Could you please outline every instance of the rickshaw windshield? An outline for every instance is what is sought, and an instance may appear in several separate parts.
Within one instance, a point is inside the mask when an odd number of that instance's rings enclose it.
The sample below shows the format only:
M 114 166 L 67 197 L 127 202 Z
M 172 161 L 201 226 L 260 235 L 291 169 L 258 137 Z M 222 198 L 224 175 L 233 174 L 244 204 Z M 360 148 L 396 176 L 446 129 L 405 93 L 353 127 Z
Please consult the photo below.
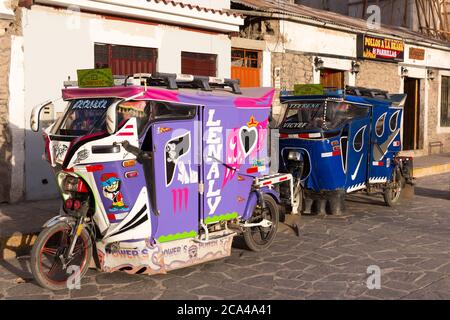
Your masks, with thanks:
M 368 107 L 362 106 L 358 106 L 345 102 L 339 101 L 326 101 L 294 102 L 288 104 L 283 121 L 281 124 L 280 129 L 287 129 L 304 131 L 323 130 L 325 131 L 337 129 L 341 127 L 347 122 L 353 119 L 367 116 L 369 111 Z
M 102 132 L 106 132 L 106 123 L 105 119 L 107 109 L 117 100 L 112 98 L 78 99 L 69 102 L 69 106 L 65 116 L 60 125 L 56 128 L 53 134 L 59 135 L 76 136 L 81 136 L 94 133 Z M 125 101 L 118 104 L 117 108 L 119 128 L 130 118 L 135 117 L 138 125 L 138 134 L 148 121 L 149 113 L 148 103 L 145 101 Z
M 99 98 L 93 99 L 78 99 L 70 101 L 67 111 L 59 126 L 54 130 L 53 134 L 59 135 L 76 136 L 82 136 L 91 133 L 105 131 L 105 115 L 108 108 L 115 100 L 112 98 Z

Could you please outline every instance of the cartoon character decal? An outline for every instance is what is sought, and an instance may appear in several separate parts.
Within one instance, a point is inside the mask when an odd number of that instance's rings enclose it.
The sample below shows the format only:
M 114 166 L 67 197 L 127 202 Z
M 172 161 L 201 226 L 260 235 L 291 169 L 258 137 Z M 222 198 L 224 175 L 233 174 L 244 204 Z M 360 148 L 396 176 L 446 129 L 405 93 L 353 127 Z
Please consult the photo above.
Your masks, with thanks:
M 177 165 L 181 157 L 182 157 L 188 153 L 190 149 L 190 132 L 188 132 L 181 136 L 172 139 L 167 142 L 165 149 L 165 166 L 166 182 L 166 186 L 171 185 L 175 175 Z
M 120 190 L 121 181 L 115 173 L 104 173 L 101 177 L 103 193 L 104 197 L 112 201 L 112 205 L 108 210 L 112 212 L 121 211 L 128 211 L 128 206 L 124 204 L 123 196 Z
M 188 250 L 189 259 L 192 260 L 192 259 L 196 259 L 198 256 L 198 249 L 197 245 L 191 245 Z
M 87 149 L 83 149 L 77 153 L 77 156 L 75 160 L 74 159 L 74 164 L 78 164 L 85 160 L 89 157 L 89 151 Z
M 53 150 L 53 151 L 55 162 L 60 163 L 61 163 L 64 161 L 66 154 L 68 150 L 68 145 L 64 143 L 58 142 L 59 143 L 55 143 L 52 148 Z

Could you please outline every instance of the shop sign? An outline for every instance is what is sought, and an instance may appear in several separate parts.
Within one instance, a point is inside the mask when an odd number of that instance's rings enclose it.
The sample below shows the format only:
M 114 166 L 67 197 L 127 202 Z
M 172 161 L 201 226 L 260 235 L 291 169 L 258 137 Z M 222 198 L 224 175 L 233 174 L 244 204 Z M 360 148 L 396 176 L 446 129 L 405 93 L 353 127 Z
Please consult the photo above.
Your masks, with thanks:
M 409 50 L 409 59 L 414 60 L 424 60 L 425 58 L 425 50 L 420 48 L 410 47 Z
M 366 35 L 360 35 L 358 38 L 358 57 L 361 58 L 375 60 L 395 62 L 404 62 L 404 41 L 396 39 L 382 37 L 378 37 Z

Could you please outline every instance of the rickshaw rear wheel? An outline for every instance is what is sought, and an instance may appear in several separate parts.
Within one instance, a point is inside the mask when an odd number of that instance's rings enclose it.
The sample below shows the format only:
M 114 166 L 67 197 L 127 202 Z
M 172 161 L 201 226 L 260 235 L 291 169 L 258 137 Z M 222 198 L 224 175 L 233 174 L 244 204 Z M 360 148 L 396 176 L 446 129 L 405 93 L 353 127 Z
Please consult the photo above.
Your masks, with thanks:
M 399 202 L 404 185 L 405 184 L 404 179 L 399 169 L 396 169 L 396 170 L 393 175 L 393 180 L 390 185 L 389 187 L 386 187 L 383 193 L 384 200 L 387 206 L 393 207 L 399 204 Z
M 260 226 L 256 227 L 249 227 L 244 229 L 243 234 L 246 246 L 253 251 L 261 251 L 267 249 L 271 245 L 275 238 L 278 226 L 279 218 L 279 208 L 277 203 L 270 195 L 264 194 L 263 196 L 263 200 L 265 203 L 265 209 L 256 206 L 253 212 L 252 217 L 248 222 L 251 223 L 257 223 L 262 221 L 262 219 L 268 219 L 271 223 L 271 227 L 264 227 Z
M 65 268 L 59 256 L 64 254 L 65 250 L 68 250 L 70 243 L 70 235 L 73 227 L 65 222 L 60 222 L 50 227 L 43 229 L 37 238 L 31 252 L 31 270 L 34 277 L 38 284 L 43 287 L 54 291 L 68 289 L 68 284 L 74 277 L 74 273 L 78 271 L 78 279 L 81 279 L 87 271 L 92 257 L 92 245 L 89 232 L 85 229 L 83 229 L 75 245 L 72 259 L 68 262 Z

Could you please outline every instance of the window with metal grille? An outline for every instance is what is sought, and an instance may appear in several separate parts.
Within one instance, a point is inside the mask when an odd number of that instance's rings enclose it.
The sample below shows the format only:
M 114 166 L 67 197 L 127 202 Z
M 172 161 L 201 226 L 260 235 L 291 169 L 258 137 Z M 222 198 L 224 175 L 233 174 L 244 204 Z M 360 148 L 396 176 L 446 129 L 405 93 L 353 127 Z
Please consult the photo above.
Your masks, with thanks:
M 156 73 L 157 55 L 157 49 L 153 48 L 147 48 L 126 46 L 96 43 L 94 48 L 95 62 L 95 68 L 111 68 L 114 75 L 130 75 L 136 73 Z
M 189 74 L 201 76 L 208 76 L 217 77 L 217 55 L 213 54 L 209 54 L 188 52 L 181 52 L 181 69 L 183 74 Z
M 441 87 L 441 103 L 440 122 L 440 126 L 443 127 L 450 127 L 450 77 L 444 76 L 442 76 Z

